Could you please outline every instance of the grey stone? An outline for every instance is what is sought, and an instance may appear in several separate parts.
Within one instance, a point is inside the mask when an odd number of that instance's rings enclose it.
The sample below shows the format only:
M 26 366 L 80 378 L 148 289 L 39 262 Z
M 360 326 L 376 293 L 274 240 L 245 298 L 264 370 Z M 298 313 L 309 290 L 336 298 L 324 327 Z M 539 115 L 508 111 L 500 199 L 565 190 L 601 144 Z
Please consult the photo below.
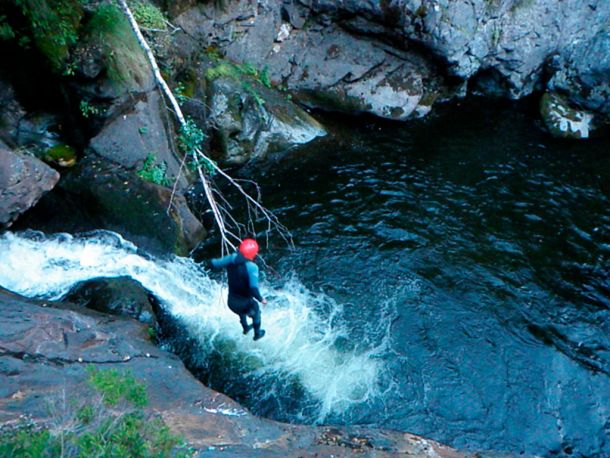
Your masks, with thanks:
M 0 228 L 9 226 L 23 213 L 36 204 L 43 194 L 53 189 L 60 177 L 56 171 L 35 157 L 23 155 L 0 146 Z
M 282 9 L 283 19 L 289 22 L 294 28 L 301 29 L 305 25 L 307 18 L 308 14 L 306 9 L 300 8 L 298 4 L 291 0 L 283 2 Z
M 26 115 L 25 111 L 17 100 L 15 94 L 13 87 L 8 83 L 0 79 L 0 140 L 12 147 L 18 146 L 16 139 L 20 121 Z
M 143 288 L 141 284 L 128 277 L 119 277 L 117 278 L 103 278 L 86 281 L 75 286 L 66 297 L 66 301 L 101 312 L 122 316 L 128 316 L 150 325 L 156 325 L 155 315 L 149 297 L 149 293 Z
M 288 29 L 283 21 L 287 18 L 286 5 L 302 14 L 302 8 L 292 3 L 285 3 L 248 17 L 245 21 L 234 19 L 236 13 L 249 11 L 247 2 L 234 2 L 230 12 L 220 13 L 210 5 L 191 9 L 175 20 L 198 39 L 219 45 L 229 58 L 238 62 L 248 62 L 260 69 L 267 68 L 273 81 L 286 87 L 293 93 L 297 101 L 311 107 L 334 111 L 371 113 L 385 118 L 401 120 L 422 115 L 428 112 L 434 100 L 443 92 L 441 79 L 433 74 L 433 68 L 424 59 L 398 51 L 393 52 L 387 45 L 368 39 L 355 37 L 337 26 Z M 228 27 L 232 30 L 232 40 L 225 45 L 223 36 Z M 199 26 L 197 18 L 203 17 L 215 18 L 205 25 Z M 423 79 L 431 83 L 424 86 Z
M 183 172 L 179 174 L 181 159 L 171 150 L 162 111 L 166 109 L 161 105 L 161 98 L 156 91 L 140 94 L 140 98 L 109 120 L 97 136 L 92 139 L 89 146 L 91 150 L 95 155 L 112 161 L 130 170 L 140 169 L 148 156 L 152 154 L 158 162 L 164 162 L 167 167 L 167 178 L 174 179 L 179 176 L 178 184 L 180 189 L 185 189 L 188 183 Z
M 578 104 L 587 109 L 598 111 L 610 117 L 610 27 L 599 33 L 590 41 L 578 42 L 573 45 L 561 55 L 557 57 L 552 65 L 556 70 L 548 85 L 551 90 L 560 91 L 569 95 L 571 101 Z
M 262 157 L 270 153 L 286 150 L 293 146 L 303 144 L 327 133 L 319 123 L 300 108 L 286 99 L 276 91 L 266 87 L 254 79 L 243 76 L 241 82 L 232 77 L 218 77 L 209 83 L 210 90 L 209 103 L 210 108 L 209 119 L 214 127 L 217 142 L 221 149 L 223 162 L 229 164 L 242 164 L 251 158 Z

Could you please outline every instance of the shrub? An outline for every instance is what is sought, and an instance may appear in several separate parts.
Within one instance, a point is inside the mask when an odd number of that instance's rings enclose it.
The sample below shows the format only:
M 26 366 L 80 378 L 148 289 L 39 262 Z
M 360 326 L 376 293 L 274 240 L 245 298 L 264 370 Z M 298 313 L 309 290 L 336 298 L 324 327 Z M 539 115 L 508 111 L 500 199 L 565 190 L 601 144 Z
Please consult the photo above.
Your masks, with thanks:
M 155 154 L 149 153 L 146 158 L 141 169 L 137 173 L 138 176 L 146 181 L 163 186 L 169 186 L 172 184 L 172 180 L 166 176 L 167 170 L 167 166 L 164 162 L 160 163 L 156 163 L 156 159 Z
M 166 31 L 167 26 L 165 17 L 159 8 L 149 3 L 139 1 L 131 5 L 131 10 L 139 26 L 144 29 L 152 29 Z
M 88 382 L 103 396 L 104 402 L 108 405 L 116 405 L 121 399 L 127 401 L 138 407 L 145 407 L 148 403 L 147 393 L 144 385 L 138 383 L 131 372 L 120 372 L 115 369 L 101 371 L 92 367 L 88 369 L 90 377 Z
M 88 389 L 95 391 L 82 393 L 77 399 L 81 405 L 66 402 L 66 393 L 56 399 L 57 403 L 51 411 L 54 416 L 50 422 L 52 428 L 41 428 L 31 423 L 24 423 L 13 429 L 0 431 L 0 457 L 22 458 L 87 457 L 110 458 L 119 457 L 142 458 L 184 458 L 192 455 L 192 451 L 179 436 L 174 435 L 161 419 L 148 417 L 140 408 L 147 404 L 146 388 L 128 371 L 111 370 L 100 370 L 90 367 L 89 372 Z
M 33 42 L 38 49 L 47 57 L 53 69 L 57 71 L 62 69 L 69 54 L 70 47 L 78 40 L 78 31 L 83 14 L 83 10 L 79 0 L 13 0 L 13 3 L 26 21 L 16 20 L 16 24 L 22 22 L 21 26 L 9 23 L 6 16 L 0 17 L 0 36 L 4 39 L 18 38 L 20 45 L 27 47 Z

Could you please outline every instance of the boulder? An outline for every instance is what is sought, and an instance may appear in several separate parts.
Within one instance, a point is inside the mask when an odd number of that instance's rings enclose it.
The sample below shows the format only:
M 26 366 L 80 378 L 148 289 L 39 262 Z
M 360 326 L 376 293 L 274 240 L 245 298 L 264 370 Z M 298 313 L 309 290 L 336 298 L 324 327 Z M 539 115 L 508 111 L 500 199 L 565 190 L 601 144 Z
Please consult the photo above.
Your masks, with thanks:
M 551 66 L 554 71 L 553 75 L 548 84 L 549 89 L 553 91 L 568 94 L 571 102 L 579 105 L 586 109 L 598 112 L 610 119 L 610 29 L 607 28 L 588 41 L 576 42 L 563 53 L 555 58 Z
M 12 151 L 0 142 L 0 228 L 10 226 L 17 217 L 35 205 L 42 195 L 54 188 L 60 177 L 58 173 L 37 158 Z
M 297 101 L 309 107 L 349 113 L 369 113 L 389 119 L 400 120 L 426 115 L 435 100 L 446 93 L 442 80 L 434 71 L 434 66 L 419 56 L 394 49 L 373 39 L 357 37 L 332 24 L 305 27 L 311 12 L 294 2 L 277 5 L 272 3 L 258 11 L 245 1 L 231 3 L 231 8 L 224 11 L 216 9 L 212 4 L 200 5 L 179 16 L 176 20 L 188 33 L 203 44 L 218 46 L 229 58 L 237 62 L 246 62 L 261 71 L 265 70 L 276 85 L 289 90 Z
M 243 75 L 239 76 L 214 76 L 209 83 L 209 113 L 208 118 L 214 128 L 216 145 L 220 149 L 222 161 L 227 164 L 242 164 L 252 158 L 260 158 L 270 153 L 286 150 L 293 146 L 303 144 L 327 133 L 318 122 L 276 90 L 270 89 L 255 79 Z
M 61 183 L 62 189 L 72 197 L 72 201 L 90 213 L 88 223 L 92 229 L 106 229 L 118 231 L 128 239 L 151 250 L 173 251 L 178 254 L 185 255 L 205 237 L 206 231 L 190 210 L 183 195 L 179 193 L 172 194 L 172 189 L 146 181 L 124 167 L 111 161 L 90 156 L 83 159 L 78 166 L 69 172 Z
M 589 137 L 591 132 L 594 128 L 594 115 L 586 111 L 576 109 L 570 106 L 566 99 L 556 94 L 550 93 L 545 93 L 541 100 L 540 109 L 542 118 L 547 128 L 552 135 L 559 138 L 585 139 Z
M 325 427 L 285 424 L 254 416 L 233 400 L 204 386 L 189 373 L 178 358 L 152 344 L 145 324 L 123 317 L 110 318 L 98 312 L 75 307 L 67 302 L 55 303 L 30 300 L 0 289 L 0 380 L 0 429 L 18 425 L 26 418 L 36 425 L 58 425 L 66 415 L 49 408 L 50 402 L 70 392 L 71 405 L 78 405 L 89 376 L 88 369 L 130 371 L 147 390 L 149 401 L 144 413 L 158 415 L 173 433 L 183 437 L 199 457 L 231 456 L 268 458 L 294 456 L 311 457 L 320 456 L 351 457 L 355 456 L 385 458 L 406 455 L 416 458 L 457 458 L 470 456 L 433 441 L 407 433 L 358 427 Z
M 150 325 L 156 325 L 156 319 L 148 293 L 141 284 L 128 277 L 119 277 L 117 278 L 102 278 L 86 281 L 75 286 L 65 298 L 65 301 L 94 310 L 115 315 L 131 317 Z
M 179 176 L 178 186 L 182 191 L 189 185 L 183 171 L 179 173 L 181 160 L 170 147 L 167 129 L 167 120 L 160 96 L 156 90 L 136 95 L 131 104 L 127 104 L 112 118 L 108 120 L 102 129 L 89 143 L 90 152 L 99 157 L 116 163 L 128 170 L 134 171 L 142 168 L 143 164 L 150 155 L 159 163 L 165 163 L 167 179 L 172 180 Z
M 2 79 L 0 79 L 0 141 L 12 147 L 17 146 L 16 139 L 20 121 L 26 114 L 20 103 L 17 101 L 14 89 L 11 85 Z
M 551 89 L 566 93 L 585 108 L 603 111 L 608 99 L 606 83 L 590 81 L 607 79 L 607 25 L 610 21 L 610 3 L 603 0 L 566 0 L 558 3 L 554 0 L 410 0 L 388 1 L 273 0 L 256 5 L 244 0 L 239 0 L 222 9 L 209 2 L 188 8 L 174 20 L 203 47 L 213 46 L 237 62 L 248 62 L 259 68 L 268 67 L 273 81 L 289 88 L 304 104 L 330 110 L 368 112 L 385 118 L 401 120 L 426 114 L 436 100 L 442 101 L 454 95 L 463 96 L 468 88 L 487 95 L 520 98 L 544 87 L 548 78 L 546 67 L 552 56 L 562 56 L 558 65 L 565 70 L 551 81 Z

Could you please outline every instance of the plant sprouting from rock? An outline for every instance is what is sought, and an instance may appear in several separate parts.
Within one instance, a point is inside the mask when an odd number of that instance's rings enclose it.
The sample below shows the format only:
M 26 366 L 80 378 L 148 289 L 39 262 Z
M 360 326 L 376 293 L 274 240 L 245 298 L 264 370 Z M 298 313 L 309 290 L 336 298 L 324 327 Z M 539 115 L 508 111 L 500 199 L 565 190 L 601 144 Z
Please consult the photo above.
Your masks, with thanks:
M 204 170 L 206 175 L 211 176 L 216 175 L 215 163 L 210 159 L 206 157 L 204 158 L 197 154 L 197 151 L 202 149 L 206 136 L 203 132 L 192 119 L 186 118 L 185 123 L 180 126 L 178 138 L 178 146 L 185 156 L 189 158 L 187 164 L 191 170 L 196 171 L 200 166 Z
M 9 429 L 0 430 L 0 456 L 48 458 L 63 457 L 101 457 L 166 458 L 173 457 L 184 458 L 193 454 L 181 437 L 176 436 L 160 418 L 153 416 L 143 410 L 148 404 L 146 387 L 129 372 L 116 369 L 101 370 L 90 366 L 87 384 L 71 388 L 69 397 L 65 389 L 53 396 L 49 402 L 50 420 L 44 425 L 26 422 Z
M 201 181 L 205 196 L 212 212 L 220 233 L 222 251 L 234 249 L 245 234 L 246 228 L 251 232 L 255 219 L 260 218 L 267 223 L 266 231 L 267 236 L 271 230 L 275 229 L 286 242 L 291 245 L 290 233 L 274 214 L 260 204 L 260 190 L 255 183 L 249 182 L 255 187 L 256 195 L 252 196 L 242 185 L 240 181 L 234 179 L 225 172 L 211 159 L 203 152 L 202 144 L 205 137 L 198 127 L 186 119 L 178 102 L 162 75 L 154 55 L 142 33 L 134 16 L 125 0 L 117 0 L 135 35 L 140 46 L 146 55 L 156 81 L 160 89 L 167 99 L 179 125 L 179 142 L 184 155 L 180 169 L 180 173 L 189 161 Z M 240 194 L 244 198 L 248 211 L 249 219 L 246 225 L 235 220 L 231 213 L 231 206 L 215 186 L 212 179 L 212 175 L 227 180 Z M 175 180 L 172 197 L 176 190 L 179 176 Z
M 93 115 L 97 115 L 100 114 L 100 109 L 92 104 L 85 100 L 82 100 L 79 105 L 80 111 L 82 115 L 84 118 L 88 118 Z
M 166 176 L 167 170 L 167 166 L 165 162 L 157 163 L 155 155 L 151 153 L 149 153 L 144 161 L 141 169 L 137 173 L 138 176 L 146 181 L 163 186 L 171 186 L 172 180 Z

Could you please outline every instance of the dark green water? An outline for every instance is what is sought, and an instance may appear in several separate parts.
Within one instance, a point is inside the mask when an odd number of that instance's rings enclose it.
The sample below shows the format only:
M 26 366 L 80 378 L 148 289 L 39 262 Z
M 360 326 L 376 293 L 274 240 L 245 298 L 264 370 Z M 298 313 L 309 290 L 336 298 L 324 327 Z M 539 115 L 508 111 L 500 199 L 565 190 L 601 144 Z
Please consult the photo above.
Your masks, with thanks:
M 607 139 L 573 142 L 553 140 L 540 129 L 537 119 L 525 106 L 476 101 L 449 108 L 427 120 L 404 124 L 378 124 L 361 121 L 336 137 L 278 159 L 270 167 L 248 169 L 264 187 L 265 202 L 293 232 L 297 250 L 290 252 L 276 245 L 266 259 L 281 273 L 295 271 L 306 286 L 323 291 L 345 305 L 342 317 L 349 325 L 352 339 L 360 341 L 372 324 L 392 318 L 389 347 L 383 355 L 385 395 L 328 422 L 359 423 L 400 429 L 430 437 L 460 448 L 535 453 L 545 456 L 610 457 L 610 146 Z M 280 398 L 274 406 L 251 403 L 253 410 L 284 420 L 304 421 L 298 399 Z

